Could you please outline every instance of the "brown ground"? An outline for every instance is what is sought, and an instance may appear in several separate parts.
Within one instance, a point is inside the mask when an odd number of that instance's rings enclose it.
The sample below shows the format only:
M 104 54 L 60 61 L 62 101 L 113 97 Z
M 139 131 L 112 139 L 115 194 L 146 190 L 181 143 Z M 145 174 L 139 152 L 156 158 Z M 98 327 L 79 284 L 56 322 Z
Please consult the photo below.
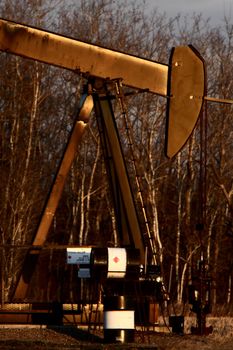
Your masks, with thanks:
M 69 350 L 73 349 L 78 350 L 84 349 L 91 350 L 126 349 L 136 350 L 137 349 L 172 350 L 233 350 L 233 337 L 229 336 L 221 336 L 213 334 L 207 337 L 203 337 L 191 335 L 175 335 L 170 333 L 166 334 L 150 333 L 151 334 L 141 333 L 136 334 L 136 344 L 130 344 L 121 345 L 113 344 L 104 344 L 103 342 L 102 333 L 91 334 L 85 331 L 70 327 L 63 327 L 50 329 L 48 328 L 31 328 L 33 327 L 23 328 L 9 327 L 11 328 L 0 328 L 0 349 L 7 350 L 13 349 L 22 350 L 28 349 L 37 350 L 55 350 L 53 349 Z

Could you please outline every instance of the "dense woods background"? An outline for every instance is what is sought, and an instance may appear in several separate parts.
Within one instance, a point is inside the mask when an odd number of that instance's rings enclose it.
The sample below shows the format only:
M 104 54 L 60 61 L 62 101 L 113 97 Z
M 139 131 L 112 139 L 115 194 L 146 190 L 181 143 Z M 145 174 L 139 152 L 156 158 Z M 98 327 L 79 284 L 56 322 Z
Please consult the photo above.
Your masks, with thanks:
M 191 268 L 197 263 L 202 249 L 213 278 L 212 299 L 214 305 L 224 305 L 232 309 L 233 232 L 232 221 L 233 174 L 232 147 L 233 136 L 232 109 L 231 105 L 207 104 L 204 109 L 202 118 L 184 149 L 171 161 L 164 156 L 166 99 L 147 93 L 125 98 L 134 141 L 134 148 L 143 191 L 143 196 L 149 219 L 150 229 L 156 239 L 158 256 L 162 266 L 165 284 L 168 288 L 170 272 L 173 271 L 170 288 L 171 298 L 179 302 L 187 302 L 187 289 Z M 25 249 L 12 249 L 13 245 L 20 247 L 30 245 L 40 217 L 42 209 L 73 122 L 84 80 L 81 76 L 64 70 L 1 53 L 0 58 L 0 169 L 1 173 L 0 190 L 0 234 L 2 277 L 4 284 L 3 300 L 8 300 L 10 293 L 25 254 Z M 168 63 L 171 48 L 176 45 L 191 44 L 199 50 L 206 62 L 208 85 L 208 95 L 223 98 L 231 98 L 233 87 L 233 24 L 227 16 L 219 27 L 213 27 L 200 15 L 196 14 L 186 17 L 168 18 L 157 10 L 151 11 L 143 1 L 80 0 L 67 2 L 56 0 L 2 0 L 0 6 L 0 17 L 25 23 L 164 63 Z M 117 240 L 114 223 L 114 218 L 94 114 L 71 170 L 48 240 L 55 243 L 113 245 Z M 115 111 L 130 172 L 130 156 L 120 108 L 116 104 Z M 200 224 L 204 224 L 204 228 L 200 230 Z M 134 187 L 134 174 L 131 178 Z

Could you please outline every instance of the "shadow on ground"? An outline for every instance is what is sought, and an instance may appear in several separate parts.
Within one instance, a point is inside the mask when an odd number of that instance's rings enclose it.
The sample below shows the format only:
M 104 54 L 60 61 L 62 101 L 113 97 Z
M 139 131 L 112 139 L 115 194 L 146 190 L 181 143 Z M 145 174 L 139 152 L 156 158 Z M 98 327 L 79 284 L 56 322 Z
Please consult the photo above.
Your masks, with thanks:
M 48 326 L 47 328 L 56 332 L 60 334 L 66 335 L 71 337 L 79 341 L 91 343 L 97 343 L 102 344 L 103 342 L 103 337 L 98 336 L 91 333 L 87 330 L 78 329 L 77 327 L 73 326 Z

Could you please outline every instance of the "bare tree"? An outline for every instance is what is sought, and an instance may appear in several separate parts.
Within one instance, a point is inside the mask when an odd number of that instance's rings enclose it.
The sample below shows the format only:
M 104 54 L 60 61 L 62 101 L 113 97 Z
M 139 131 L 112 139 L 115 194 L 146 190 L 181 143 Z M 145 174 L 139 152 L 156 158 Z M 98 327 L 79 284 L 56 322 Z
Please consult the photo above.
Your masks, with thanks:
M 215 283 L 214 302 L 232 301 L 232 264 L 230 251 L 232 247 L 232 196 L 233 192 L 232 175 L 232 138 L 231 106 L 209 105 L 207 113 L 207 148 L 205 188 L 205 227 L 201 234 L 195 229 L 200 219 L 201 198 L 200 193 L 200 130 L 199 125 L 190 140 L 176 158 L 171 160 L 166 159 L 163 152 L 165 127 L 166 101 L 159 97 L 144 93 L 135 92 L 129 97 L 124 97 L 134 148 L 133 156 L 137 174 L 132 163 L 132 154 L 119 105 L 114 103 L 116 120 L 121 131 L 121 139 L 139 213 L 143 235 L 148 234 L 152 237 L 157 253 L 156 259 L 162 266 L 165 282 L 168 283 L 170 266 L 175 266 L 175 275 L 171 284 L 171 293 L 178 302 L 184 300 L 189 267 L 198 260 L 201 246 L 210 264 Z M 83 77 L 37 63 L 1 54 L 0 118 L 1 128 L 0 164 L 2 177 L 1 190 L 0 218 L 1 246 L 9 249 L 4 249 L 6 292 L 12 286 L 23 254 L 14 254 L 13 246 L 25 246 L 30 244 L 38 224 L 41 212 L 74 119 L 76 103 L 81 94 L 82 86 L 86 81 Z M 124 1 L 116 3 L 108 0 L 80 0 L 71 6 L 58 1 L 47 1 L 25 0 L 21 1 L 5 0 L 0 5 L 1 16 L 14 20 L 57 31 L 63 34 L 162 62 L 167 63 L 170 49 L 173 45 L 193 43 L 205 58 L 208 76 L 208 94 L 228 99 L 232 90 L 232 25 L 227 19 L 224 30 L 214 28 L 200 16 L 196 15 L 188 19 L 180 18 L 169 19 L 155 11 L 148 15 L 144 3 Z M 73 244 L 116 244 L 117 240 L 111 200 L 107 185 L 96 124 L 93 117 L 69 176 L 59 208 L 49 235 L 49 242 L 69 242 Z M 148 216 L 145 225 L 144 208 Z M 123 92 L 133 92 L 123 87 Z M 51 261 L 51 270 L 55 266 Z

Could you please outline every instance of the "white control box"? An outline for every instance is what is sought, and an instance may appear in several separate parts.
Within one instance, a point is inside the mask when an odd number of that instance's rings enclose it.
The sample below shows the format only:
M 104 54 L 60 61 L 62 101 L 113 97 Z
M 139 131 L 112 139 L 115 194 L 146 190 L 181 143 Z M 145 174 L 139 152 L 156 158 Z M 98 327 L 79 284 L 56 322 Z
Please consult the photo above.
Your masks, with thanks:
M 91 253 L 92 248 L 90 247 L 77 247 L 73 248 L 67 248 L 67 264 L 84 265 L 90 265 Z

